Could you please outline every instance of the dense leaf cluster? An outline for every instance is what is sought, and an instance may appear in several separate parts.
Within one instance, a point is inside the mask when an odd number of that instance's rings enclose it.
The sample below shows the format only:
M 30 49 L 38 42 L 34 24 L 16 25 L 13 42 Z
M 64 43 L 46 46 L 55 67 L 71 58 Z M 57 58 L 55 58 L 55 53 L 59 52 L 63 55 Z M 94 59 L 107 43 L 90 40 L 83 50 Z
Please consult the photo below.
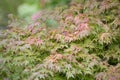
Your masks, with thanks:
M 49 11 L 44 10 L 32 16 L 33 23 L 24 26 L 22 21 L 12 20 L 12 23 L 8 26 L 11 28 L 0 33 L 0 79 L 3 80 L 59 80 L 95 80 L 93 79 L 100 80 L 119 80 L 120 78 L 120 22 L 120 4 L 118 0 L 105 0 L 101 1 L 93 0 L 86 0 L 80 1 L 78 0 L 79 4 L 73 0 L 69 7 L 64 7 L 59 8 Z

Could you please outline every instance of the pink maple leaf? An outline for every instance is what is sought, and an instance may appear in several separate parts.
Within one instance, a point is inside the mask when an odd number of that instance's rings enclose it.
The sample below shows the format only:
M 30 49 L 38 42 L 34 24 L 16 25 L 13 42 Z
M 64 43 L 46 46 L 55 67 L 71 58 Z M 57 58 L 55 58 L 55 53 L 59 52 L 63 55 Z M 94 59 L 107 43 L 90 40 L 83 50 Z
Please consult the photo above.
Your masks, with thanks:
M 36 41 L 36 45 L 40 45 L 44 43 L 43 42 L 41 39 L 37 39 Z
M 39 12 L 35 13 L 32 17 L 32 20 L 35 21 L 36 21 L 41 18 L 42 15 L 41 12 Z

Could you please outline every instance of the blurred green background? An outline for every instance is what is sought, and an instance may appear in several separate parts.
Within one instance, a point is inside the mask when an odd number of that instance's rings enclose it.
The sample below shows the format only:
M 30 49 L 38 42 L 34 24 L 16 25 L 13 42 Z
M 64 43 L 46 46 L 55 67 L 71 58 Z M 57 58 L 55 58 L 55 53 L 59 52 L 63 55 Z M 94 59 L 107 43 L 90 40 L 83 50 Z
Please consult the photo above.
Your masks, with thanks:
M 24 19 L 29 20 L 31 16 L 32 15 L 38 11 L 40 11 L 42 9 L 49 8 L 47 9 L 52 8 L 53 8 L 57 6 L 61 6 L 66 5 L 72 0 L 0 0 L 0 28 L 2 27 L 6 27 L 8 24 L 8 14 L 12 14 L 16 16 Z

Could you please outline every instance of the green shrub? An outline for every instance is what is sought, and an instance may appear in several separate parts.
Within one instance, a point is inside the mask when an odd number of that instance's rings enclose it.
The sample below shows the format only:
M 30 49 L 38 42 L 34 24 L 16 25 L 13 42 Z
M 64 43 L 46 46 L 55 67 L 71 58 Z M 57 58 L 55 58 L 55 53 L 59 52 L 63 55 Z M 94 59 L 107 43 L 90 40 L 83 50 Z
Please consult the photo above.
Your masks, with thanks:
M 16 25 L 14 20 L 10 25 L 10 29 L 1 32 L 0 57 L 0 75 L 1 79 L 16 80 L 95 80 L 93 79 L 100 80 L 119 80 L 120 78 L 120 42 L 120 29 L 119 8 L 120 10 L 119 4 L 120 6 L 119 1 L 109 0 L 108 2 L 107 0 L 103 1 L 94 1 L 92 2 L 87 0 L 83 0 L 83 3 L 82 1 L 78 4 L 73 1 L 69 7 L 65 8 L 55 9 L 51 11 L 41 11 L 32 17 L 34 22 L 30 24 L 26 27 L 19 27 L 19 26 L 24 26 L 23 23 L 22 23 L 18 25 L 19 22 L 17 22 Z M 54 25 L 58 28 L 47 28 L 53 23 L 48 23 L 48 20 L 54 20 L 57 24 Z

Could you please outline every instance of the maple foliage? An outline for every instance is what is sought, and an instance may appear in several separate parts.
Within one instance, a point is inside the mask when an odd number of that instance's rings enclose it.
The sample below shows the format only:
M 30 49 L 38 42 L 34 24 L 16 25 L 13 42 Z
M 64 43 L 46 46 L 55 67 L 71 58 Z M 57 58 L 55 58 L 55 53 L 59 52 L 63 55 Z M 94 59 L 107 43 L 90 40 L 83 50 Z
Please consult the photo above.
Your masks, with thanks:
M 102 80 L 106 79 L 111 80 L 119 80 L 120 70 L 119 71 L 120 65 L 120 28 L 120 16 L 119 12 L 120 8 L 118 5 L 120 5 L 118 0 L 103 0 L 99 1 L 95 0 L 91 0 L 92 1 L 87 0 L 80 1 L 79 3 L 75 2 L 78 0 L 73 0 L 69 7 L 59 8 L 52 10 L 48 11 L 43 10 L 32 16 L 33 23 L 26 25 L 22 25 L 25 27 L 17 27 L 19 26 L 21 22 L 14 21 L 9 25 L 10 29 L 0 32 L 0 73 L 1 79 L 16 80 L 72 80 Z M 48 24 L 49 20 L 57 23 L 56 28 L 52 27 L 52 25 Z

